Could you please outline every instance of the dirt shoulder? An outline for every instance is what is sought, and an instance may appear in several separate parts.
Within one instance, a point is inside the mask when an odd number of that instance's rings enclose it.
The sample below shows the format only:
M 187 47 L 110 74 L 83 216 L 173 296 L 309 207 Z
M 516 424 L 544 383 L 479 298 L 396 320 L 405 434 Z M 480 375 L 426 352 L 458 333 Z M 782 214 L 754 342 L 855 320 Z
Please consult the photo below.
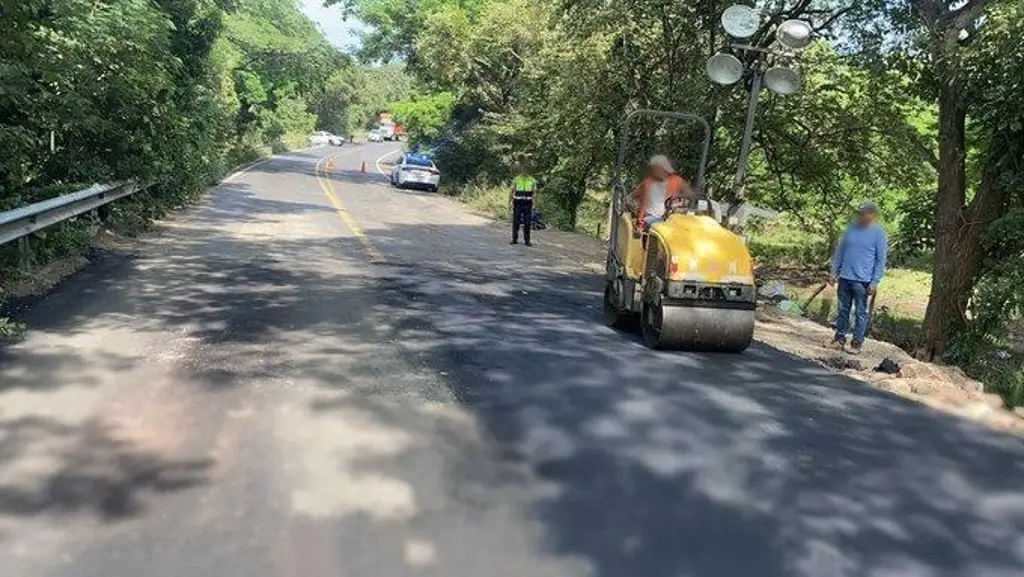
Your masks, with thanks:
M 977 422 L 992 428 L 1024 436 L 1024 411 L 1016 412 L 1005 409 L 1000 395 L 984 393 L 982 383 L 969 378 L 958 368 L 917 361 L 901 349 L 889 343 L 868 340 L 861 355 L 853 356 L 824 347 L 832 337 L 831 329 L 803 317 L 785 312 L 765 302 L 758 307 L 755 340 L 795 356 L 816 362 L 832 370 L 894 394 L 951 414 Z M 539 250 L 555 251 L 580 263 L 585 270 L 603 272 L 606 253 L 605 245 L 595 238 L 580 234 L 546 230 L 537 233 Z M 874 370 L 886 359 L 895 362 L 899 370 L 894 374 Z

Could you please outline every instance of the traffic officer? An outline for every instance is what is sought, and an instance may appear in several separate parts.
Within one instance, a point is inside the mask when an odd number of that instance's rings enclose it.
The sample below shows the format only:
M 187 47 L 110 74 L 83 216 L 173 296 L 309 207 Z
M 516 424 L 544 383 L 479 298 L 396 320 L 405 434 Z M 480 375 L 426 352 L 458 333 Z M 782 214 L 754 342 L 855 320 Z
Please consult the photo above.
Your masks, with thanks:
M 533 209 L 537 184 L 536 179 L 528 174 L 525 158 L 520 157 L 516 163 L 517 175 L 514 179 L 509 199 L 512 210 L 513 231 L 511 244 L 518 244 L 520 226 L 524 227 L 524 241 L 526 246 L 531 246 L 531 232 L 533 217 Z

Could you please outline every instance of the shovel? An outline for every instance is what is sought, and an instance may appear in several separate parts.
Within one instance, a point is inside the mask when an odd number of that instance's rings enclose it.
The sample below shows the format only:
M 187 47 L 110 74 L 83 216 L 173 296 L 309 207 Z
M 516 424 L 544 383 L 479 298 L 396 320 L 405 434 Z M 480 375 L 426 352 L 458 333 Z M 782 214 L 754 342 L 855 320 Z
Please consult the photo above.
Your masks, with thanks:
M 873 320 L 873 313 L 875 305 L 875 301 L 877 294 L 877 288 L 875 293 L 871 295 L 869 301 L 869 305 L 868 316 L 866 324 L 865 333 L 866 336 L 871 334 L 871 328 Z
M 811 303 L 820 295 L 828 285 L 828 283 L 826 280 L 807 300 L 803 306 L 803 316 L 808 318 Z

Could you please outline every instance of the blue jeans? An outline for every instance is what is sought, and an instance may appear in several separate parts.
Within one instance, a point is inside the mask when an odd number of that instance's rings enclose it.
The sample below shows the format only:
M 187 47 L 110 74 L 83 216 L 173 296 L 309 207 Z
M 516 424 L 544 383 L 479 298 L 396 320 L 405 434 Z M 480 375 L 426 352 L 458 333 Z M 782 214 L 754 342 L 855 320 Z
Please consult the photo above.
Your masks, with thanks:
M 869 283 L 839 278 L 837 291 L 839 303 L 839 310 L 835 325 L 836 329 L 835 340 L 845 343 L 847 333 L 849 329 L 849 319 L 852 307 L 855 317 L 854 322 L 852 343 L 859 346 L 863 343 L 867 327 L 868 315 L 868 298 L 867 291 Z
M 655 223 L 664 220 L 660 217 L 652 215 L 648 215 L 644 217 L 644 223 L 648 229 Z

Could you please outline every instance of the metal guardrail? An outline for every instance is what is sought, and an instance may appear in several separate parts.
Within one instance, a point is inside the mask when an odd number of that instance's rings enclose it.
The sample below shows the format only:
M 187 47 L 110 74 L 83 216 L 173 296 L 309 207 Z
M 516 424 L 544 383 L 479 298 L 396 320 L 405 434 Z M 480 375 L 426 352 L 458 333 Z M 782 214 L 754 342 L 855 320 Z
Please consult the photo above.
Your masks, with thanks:
M 50 226 L 99 208 L 114 201 L 144 189 L 131 180 L 102 185 L 95 185 L 90 188 L 4 212 L 0 212 L 0 245 L 25 237 Z

